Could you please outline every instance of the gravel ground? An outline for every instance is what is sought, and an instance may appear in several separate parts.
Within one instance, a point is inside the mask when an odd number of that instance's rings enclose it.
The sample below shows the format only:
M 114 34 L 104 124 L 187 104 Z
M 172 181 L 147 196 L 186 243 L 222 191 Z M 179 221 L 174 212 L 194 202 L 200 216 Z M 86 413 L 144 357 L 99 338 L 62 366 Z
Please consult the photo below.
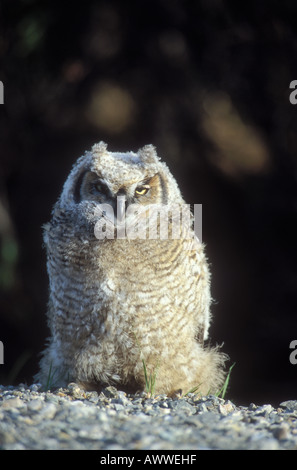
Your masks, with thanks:
M 259 449 L 268 450 L 297 449 L 297 400 L 291 400 L 281 403 L 277 409 L 268 404 L 262 405 L 237 406 L 230 401 L 213 396 L 199 397 L 191 393 L 187 397 L 169 398 L 163 394 L 149 399 L 145 393 L 130 395 L 111 387 L 107 387 L 99 395 L 95 392 L 85 392 L 79 388 L 77 384 L 69 384 L 67 388 L 49 392 L 43 392 L 37 383 L 30 386 L 0 386 L 0 449 L 8 450 L 39 449 L 58 450 L 62 449 L 79 450 L 164 450 L 245 449 L 252 450 Z

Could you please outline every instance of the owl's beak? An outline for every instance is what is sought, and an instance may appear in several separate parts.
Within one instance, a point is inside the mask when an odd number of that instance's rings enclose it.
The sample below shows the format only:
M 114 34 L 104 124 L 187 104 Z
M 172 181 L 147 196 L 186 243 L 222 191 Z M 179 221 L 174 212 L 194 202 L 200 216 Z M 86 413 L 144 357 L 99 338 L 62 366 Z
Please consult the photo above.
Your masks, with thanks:
M 124 221 L 126 208 L 126 200 L 125 196 L 118 196 L 117 199 L 116 216 L 119 223 L 121 223 Z

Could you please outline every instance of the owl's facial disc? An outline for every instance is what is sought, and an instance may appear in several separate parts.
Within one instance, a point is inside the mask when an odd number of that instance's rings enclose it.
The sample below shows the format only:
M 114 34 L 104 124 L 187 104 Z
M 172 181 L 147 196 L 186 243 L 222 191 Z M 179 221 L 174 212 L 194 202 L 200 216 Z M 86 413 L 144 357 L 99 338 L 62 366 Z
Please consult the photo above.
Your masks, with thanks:
M 123 178 L 118 182 L 113 179 L 108 179 L 93 171 L 85 171 L 78 179 L 74 188 L 75 202 L 79 204 L 84 201 L 89 201 L 96 204 L 96 217 L 103 218 L 113 225 L 130 223 L 129 221 L 134 220 L 133 209 L 138 214 L 142 207 L 145 213 L 147 205 L 164 203 L 164 194 L 161 175 L 159 173 L 140 179 Z

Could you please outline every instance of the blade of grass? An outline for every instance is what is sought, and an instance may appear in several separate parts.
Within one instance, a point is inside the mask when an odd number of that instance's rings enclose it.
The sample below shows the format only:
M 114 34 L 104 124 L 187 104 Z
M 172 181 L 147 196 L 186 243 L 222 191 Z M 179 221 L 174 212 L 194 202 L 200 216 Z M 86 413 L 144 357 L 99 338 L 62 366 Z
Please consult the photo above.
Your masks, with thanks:
M 200 384 L 196 386 L 191 389 L 184 394 L 183 397 L 186 397 L 188 394 L 193 393 L 195 393 L 198 389 L 199 391 L 199 388 L 201 384 Z
M 224 399 L 226 394 L 230 379 L 231 372 L 236 363 L 233 363 L 232 366 L 230 366 L 226 379 L 223 386 L 220 390 L 216 395 L 217 396 L 223 399 Z

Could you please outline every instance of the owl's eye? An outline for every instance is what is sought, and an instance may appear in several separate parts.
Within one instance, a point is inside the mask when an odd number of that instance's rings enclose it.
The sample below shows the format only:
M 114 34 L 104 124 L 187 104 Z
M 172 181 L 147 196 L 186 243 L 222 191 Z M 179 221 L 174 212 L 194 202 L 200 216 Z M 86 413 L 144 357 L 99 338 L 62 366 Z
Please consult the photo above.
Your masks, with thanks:
M 141 185 L 143 186 L 138 186 L 135 191 L 135 195 L 138 196 L 142 196 L 144 195 L 149 191 L 150 187 L 149 185 Z
M 93 184 L 93 188 L 94 188 L 96 192 L 105 194 L 107 192 L 107 188 L 106 185 L 99 181 L 98 181 Z

